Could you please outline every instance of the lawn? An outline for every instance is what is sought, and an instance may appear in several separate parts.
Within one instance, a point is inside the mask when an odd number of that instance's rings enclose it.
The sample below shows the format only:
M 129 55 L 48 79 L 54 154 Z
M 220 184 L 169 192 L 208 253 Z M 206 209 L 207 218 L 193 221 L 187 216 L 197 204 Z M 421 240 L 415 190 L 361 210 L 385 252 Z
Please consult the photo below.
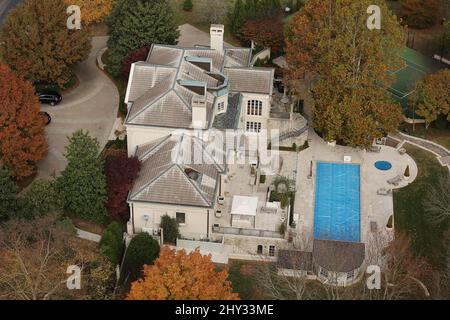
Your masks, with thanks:
M 403 231 L 411 237 L 413 249 L 418 253 L 426 256 L 435 267 L 439 267 L 443 261 L 442 257 L 446 255 L 446 246 L 444 238 L 444 232 L 449 228 L 448 223 L 443 223 L 437 226 L 433 226 L 428 223 L 425 216 L 424 205 L 424 197 L 430 187 L 438 185 L 438 177 L 449 174 L 448 170 L 439 164 L 434 155 L 419 148 L 407 144 L 406 149 L 408 154 L 413 157 L 417 164 L 419 169 L 419 174 L 417 178 L 411 185 L 394 192 L 394 213 L 395 226 L 397 231 Z

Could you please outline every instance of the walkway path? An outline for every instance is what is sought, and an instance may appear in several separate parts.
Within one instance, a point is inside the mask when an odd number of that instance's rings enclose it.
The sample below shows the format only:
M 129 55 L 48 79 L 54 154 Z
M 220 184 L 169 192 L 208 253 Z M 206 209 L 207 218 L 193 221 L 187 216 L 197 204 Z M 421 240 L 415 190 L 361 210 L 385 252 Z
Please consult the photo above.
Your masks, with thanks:
M 55 107 L 42 105 L 41 109 L 49 113 L 52 117 L 52 121 L 50 125 L 46 127 L 46 133 L 49 146 L 49 152 L 46 158 L 40 162 L 38 166 L 39 170 L 38 175 L 39 178 L 46 178 L 54 175 L 58 175 L 65 167 L 67 163 L 64 155 L 66 146 L 68 141 L 66 138 L 79 129 L 83 129 L 99 140 L 100 146 L 102 149 L 107 141 L 116 119 L 119 103 L 119 93 L 114 83 L 98 68 L 96 63 L 98 54 L 106 45 L 108 37 L 94 37 L 92 41 L 92 49 L 88 59 L 78 65 L 75 70 L 77 76 L 80 81 L 80 85 L 75 89 L 64 95 L 62 103 Z
M 100 235 L 89 232 L 76 228 L 75 228 L 77 232 L 77 236 L 80 238 L 90 241 L 96 242 L 99 243 L 101 239 L 101 237 Z
M 450 151 L 444 147 L 434 142 L 420 138 L 408 135 L 401 132 L 396 132 L 398 133 L 388 135 L 403 142 L 397 147 L 399 148 L 405 143 L 407 142 L 432 153 L 436 155 L 438 160 L 442 166 L 446 166 L 450 169 Z

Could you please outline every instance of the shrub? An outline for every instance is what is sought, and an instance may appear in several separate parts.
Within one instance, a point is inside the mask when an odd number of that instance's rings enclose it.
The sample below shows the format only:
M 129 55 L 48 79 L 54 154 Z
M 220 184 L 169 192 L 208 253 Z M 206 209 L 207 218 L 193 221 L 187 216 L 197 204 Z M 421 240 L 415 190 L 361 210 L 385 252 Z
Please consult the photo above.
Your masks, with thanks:
M 125 150 L 121 154 L 115 157 L 109 157 L 106 162 L 105 168 L 108 194 L 108 200 L 106 206 L 108 213 L 111 218 L 125 223 L 129 218 L 129 208 L 127 202 L 126 203 L 128 193 L 132 187 L 134 181 L 137 177 L 140 170 L 141 164 L 137 157 L 129 158 Z
M 102 236 L 100 243 L 100 250 L 114 266 L 120 264 L 123 253 L 124 248 L 123 239 L 123 232 L 122 228 L 119 223 L 115 222 L 111 222 L 105 230 Z
M 55 189 L 55 185 L 53 181 L 43 180 L 35 180 L 26 191 L 24 199 L 25 205 L 30 215 L 34 216 L 39 215 L 44 215 L 55 209 L 59 207 L 57 194 Z
M 165 215 L 161 217 L 161 222 L 160 226 L 163 230 L 164 243 L 171 244 L 176 244 L 176 241 L 178 237 L 179 233 L 178 223 L 177 223 L 175 218 L 171 218 L 170 216 L 166 215 Z
M 146 60 L 150 50 L 150 45 L 146 45 L 136 50 L 132 51 L 123 59 L 122 64 L 121 71 L 121 75 L 124 79 L 128 79 L 130 72 L 132 64 L 139 61 L 144 61 Z
M 260 175 L 260 184 L 264 184 L 266 181 L 266 177 L 267 179 L 266 175 Z
M 159 256 L 160 247 L 157 241 L 147 233 L 142 233 L 135 236 L 131 241 L 127 249 L 122 270 L 122 278 L 127 282 L 134 281 L 140 278 L 142 269 L 144 265 L 148 265 L 153 263 L 155 259 Z
M 183 10 L 186 11 L 191 11 L 193 8 L 193 4 L 192 0 L 184 0 L 183 5 Z
M 281 236 L 282 235 L 284 236 L 286 231 L 286 227 L 285 223 L 281 223 L 279 226 L 278 230 Z
M 405 170 L 404 176 L 406 177 L 410 177 L 410 172 L 409 165 L 408 165 Z

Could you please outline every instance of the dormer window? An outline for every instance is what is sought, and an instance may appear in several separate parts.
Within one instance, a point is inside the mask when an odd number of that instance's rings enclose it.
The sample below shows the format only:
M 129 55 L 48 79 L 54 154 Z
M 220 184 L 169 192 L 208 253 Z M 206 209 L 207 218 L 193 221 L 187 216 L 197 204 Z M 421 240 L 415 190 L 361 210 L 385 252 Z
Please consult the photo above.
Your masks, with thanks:
M 185 173 L 189 178 L 190 179 L 197 182 L 199 179 L 201 175 L 199 172 L 191 168 L 187 167 L 184 171 Z

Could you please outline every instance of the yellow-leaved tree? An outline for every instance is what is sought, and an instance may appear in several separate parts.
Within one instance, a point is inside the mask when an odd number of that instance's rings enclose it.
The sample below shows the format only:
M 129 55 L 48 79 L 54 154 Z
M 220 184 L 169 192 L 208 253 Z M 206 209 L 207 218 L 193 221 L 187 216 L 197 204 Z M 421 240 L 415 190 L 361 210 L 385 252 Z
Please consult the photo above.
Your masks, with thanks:
M 228 270 L 217 271 L 209 256 L 204 256 L 197 250 L 188 254 L 183 250 L 179 251 L 173 250 L 167 247 L 163 247 L 158 258 L 153 265 L 144 265 L 143 278 L 133 283 L 127 298 L 129 300 L 182 300 L 186 299 L 195 300 L 238 300 L 240 295 L 233 293 L 231 283 L 227 280 L 228 276 Z
M 88 25 L 95 23 L 102 22 L 109 14 L 111 10 L 114 0 L 65 0 L 68 6 L 71 5 L 77 5 L 80 7 L 81 11 L 82 25 Z

